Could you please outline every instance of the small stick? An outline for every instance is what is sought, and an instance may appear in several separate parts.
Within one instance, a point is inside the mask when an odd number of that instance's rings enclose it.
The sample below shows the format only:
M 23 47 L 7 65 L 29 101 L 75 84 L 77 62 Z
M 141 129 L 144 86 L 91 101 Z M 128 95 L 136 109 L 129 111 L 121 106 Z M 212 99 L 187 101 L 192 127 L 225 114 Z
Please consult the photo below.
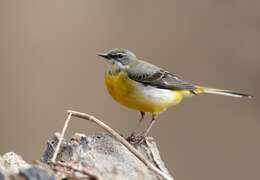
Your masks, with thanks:
M 72 113 L 69 113 L 69 114 L 65 122 L 64 126 L 62 130 L 62 132 L 59 138 L 58 144 L 57 145 L 53 156 L 51 160 L 52 163 L 55 163 L 56 161 L 57 156 L 60 149 L 61 144 L 65 134 L 65 132 L 68 127 L 68 125 L 72 115 Z
M 78 172 L 91 178 L 91 180 L 98 180 L 98 177 L 92 173 L 86 170 L 80 170 L 76 168 L 71 165 L 60 162 L 54 162 L 56 163 L 50 162 L 51 165 L 56 166 L 60 166 L 71 170 L 75 172 Z
M 88 114 L 70 110 L 68 110 L 69 116 L 67 119 L 70 119 L 71 115 L 72 116 L 88 120 L 95 123 L 111 134 L 114 138 L 120 142 L 131 152 L 141 161 L 150 169 L 154 172 L 162 177 L 167 180 L 174 180 L 174 179 L 164 172 L 163 172 L 149 161 L 138 151 L 127 141 L 119 134 L 114 130 L 104 123 L 98 119 L 93 116 L 89 115 Z M 65 126 L 67 126 L 65 122 L 65 124 L 63 130 L 66 129 Z M 63 138 L 64 134 L 63 135 L 61 139 Z M 54 158 L 53 158 L 54 160 L 56 159 Z M 58 147 L 56 150 L 57 151 Z

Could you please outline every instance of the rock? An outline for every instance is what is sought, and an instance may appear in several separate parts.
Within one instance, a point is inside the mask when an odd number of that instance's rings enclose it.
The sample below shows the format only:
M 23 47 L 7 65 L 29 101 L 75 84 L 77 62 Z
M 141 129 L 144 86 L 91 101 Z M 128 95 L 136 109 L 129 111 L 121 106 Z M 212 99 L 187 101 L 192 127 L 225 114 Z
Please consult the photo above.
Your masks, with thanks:
M 127 149 L 120 143 L 108 134 L 106 133 L 100 133 L 87 136 L 83 134 L 76 134 L 69 140 L 65 140 L 62 142 L 60 151 L 57 157 L 57 160 L 66 163 L 71 164 L 75 167 L 80 170 L 86 170 L 97 176 L 99 180 L 125 180 L 142 179 L 157 180 L 162 178 L 155 174 L 149 169 Z M 169 174 L 163 162 L 160 157 L 155 141 L 151 138 L 147 138 L 145 142 L 140 145 L 137 145 L 136 148 L 149 160 L 155 165 L 163 171 Z M 58 141 L 58 136 L 55 136 L 48 144 L 47 148 L 41 160 L 46 163 L 51 159 L 56 145 Z M 86 177 L 79 173 L 75 175 L 79 178 L 82 177 Z
M 30 165 L 22 159 L 22 157 L 13 152 L 9 152 L 4 155 L 1 157 L 0 155 L 0 180 L 10 179 L 15 180 L 56 180 L 53 174 L 54 173 L 50 174 L 48 169 L 38 168 L 40 167 Z
M 0 172 L 3 172 L 5 170 L 4 165 L 4 161 L 1 155 L 0 157 Z
M 4 180 L 5 178 L 4 174 L 0 171 L 0 180 Z
M 0 155 L 0 180 L 4 180 L 5 178 L 4 170 L 4 166 L 3 165 L 4 161 Z
M 13 152 L 8 152 L 2 156 L 2 159 L 0 163 L 0 168 L 2 167 L 6 174 L 13 174 L 18 173 L 20 169 L 25 169 L 30 167 L 30 165 L 23 160 L 22 157 Z
M 26 180 L 55 180 L 55 178 L 53 174 L 48 173 L 48 171 L 44 169 L 40 168 L 36 166 L 33 166 L 27 169 L 24 169 L 20 171 L 19 176 L 23 177 Z
M 107 180 L 140 180 L 144 179 L 155 180 L 161 180 L 162 178 L 149 169 L 123 145 L 108 134 L 106 133 L 96 133 L 92 135 L 76 134 L 70 139 L 63 139 L 60 150 L 58 154 L 56 163 L 49 163 L 52 157 L 60 136 L 57 134 L 48 142 L 47 147 L 41 159 L 41 162 L 36 161 L 36 163 L 31 165 L 25 162 L 22 157 L 12 152 L 7 153 L 0 157 L 0 180 L 55 180 L 68 179 Z M 160 157 L 157 146 L 153 138 L 148 138 L 141 144 L 135 145 L 136 149 L 146 158 L 158 168 L 170 176 L 169 173 Z

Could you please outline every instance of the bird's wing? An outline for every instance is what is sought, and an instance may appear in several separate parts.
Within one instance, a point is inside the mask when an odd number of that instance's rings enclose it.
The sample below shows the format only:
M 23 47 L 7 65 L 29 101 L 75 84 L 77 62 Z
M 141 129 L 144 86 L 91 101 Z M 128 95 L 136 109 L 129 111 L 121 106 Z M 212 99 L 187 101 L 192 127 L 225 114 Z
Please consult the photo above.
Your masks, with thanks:
M 143 61 L 140 61 L 140 62 L 128 69 L 128 76 L 133 80 L 144 84 L 149 85 L 163 89 L 180 90 L 188 90 L 192 91 L 197 89 L 195 85 L 191 84 L 180 79 L 175 75 L 158 67 Z

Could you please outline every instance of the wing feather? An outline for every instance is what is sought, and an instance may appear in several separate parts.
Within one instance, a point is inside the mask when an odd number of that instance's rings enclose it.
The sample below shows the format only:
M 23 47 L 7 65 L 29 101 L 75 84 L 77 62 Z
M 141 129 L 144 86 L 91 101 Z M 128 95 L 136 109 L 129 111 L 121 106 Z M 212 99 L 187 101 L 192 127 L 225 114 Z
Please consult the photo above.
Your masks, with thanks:
M 180 79 L 174 74 L 171 73 L 151 64 L 147 63 L 143 61 L 140 61 L 139 63 L 129 68 L 128 73 L 129 77 L 133 80 L 144 84 L 157 87 L 162 89 L 181 90 L 189 90 L 191 91 L 196 90 L 196 86 Z

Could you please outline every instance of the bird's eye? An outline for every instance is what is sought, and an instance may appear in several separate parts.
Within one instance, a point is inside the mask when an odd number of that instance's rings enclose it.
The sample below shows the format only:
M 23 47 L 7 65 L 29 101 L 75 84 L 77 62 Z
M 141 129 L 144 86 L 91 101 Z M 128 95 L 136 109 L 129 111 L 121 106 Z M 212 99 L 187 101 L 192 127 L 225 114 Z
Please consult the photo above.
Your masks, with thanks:
M 108 55 L 111 57 L 109 58 L 115 58 L 113 59 L 117 58 L 117 55 L 112 54 Z
M 118 54 L 118 58 L 123 58 L 123 55 L 122 54 Z

